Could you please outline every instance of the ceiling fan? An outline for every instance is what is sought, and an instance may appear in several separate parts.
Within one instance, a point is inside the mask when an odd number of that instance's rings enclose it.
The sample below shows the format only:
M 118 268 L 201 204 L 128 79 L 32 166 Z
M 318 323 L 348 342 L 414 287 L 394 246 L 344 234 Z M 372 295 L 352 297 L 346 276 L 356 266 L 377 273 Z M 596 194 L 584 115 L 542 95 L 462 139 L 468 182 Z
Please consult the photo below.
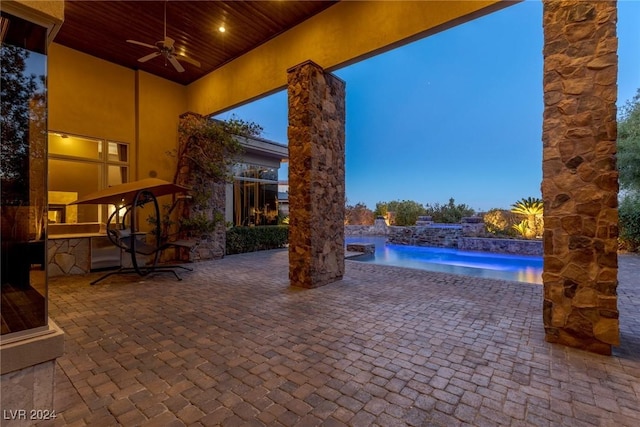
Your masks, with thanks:
M 156 42 L 154 45 L 134 40 L 125 40 L 130 43 L 154 49 L 156 51 L 140 58 L 137 61 L 143 63 L 159 56 L 163 56 L 166 62 L 171 63 L 178 73 L 186 71 L 179 61 L 184 61 L 197 67 L 201 66 L 200 62 L 190 58 L 181 53 L 176 52 L 174 44 L 175 40 L 166 35 L 167 26 L 166 23 L 166 17 L 167 1 L 164 2 L 164 39 Z

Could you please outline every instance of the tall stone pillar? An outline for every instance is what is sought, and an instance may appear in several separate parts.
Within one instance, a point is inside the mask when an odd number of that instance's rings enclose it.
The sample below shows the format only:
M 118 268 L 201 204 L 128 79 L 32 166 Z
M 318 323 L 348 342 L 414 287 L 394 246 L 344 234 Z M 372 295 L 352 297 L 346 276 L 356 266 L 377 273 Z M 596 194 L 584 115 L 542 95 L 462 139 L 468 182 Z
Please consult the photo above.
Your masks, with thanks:
M 619 345 L 619 327 L 616 290 L 617 286 L 617 253 L 618 219 L 617 209 L 618 179 L 616 160 L 617 37 L 616 32 L 617 6 L 615 1 L 545 0 L 543 16 L 544 34 L 544 99 L 543 148 L 544 252 L 544 305 L 543 312 L 546 340 L 602 354 L 611 354 L 611 345 Z
M 289 276 L 291 285 L 309 288 L 321 286 L 341 279 L 344 273 L 345 140 L 345 83 L 313 62 L 307 61 L 288 70 L 289 146 L 289 198 L 290 212 L 289 235 Z

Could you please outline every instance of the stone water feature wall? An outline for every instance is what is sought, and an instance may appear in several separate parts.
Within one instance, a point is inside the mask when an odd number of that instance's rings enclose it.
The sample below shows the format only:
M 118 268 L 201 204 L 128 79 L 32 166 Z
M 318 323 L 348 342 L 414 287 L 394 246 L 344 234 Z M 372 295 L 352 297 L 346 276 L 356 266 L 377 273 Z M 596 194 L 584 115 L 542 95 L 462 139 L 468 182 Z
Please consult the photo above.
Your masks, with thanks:
M 443 224 L 433 223 L 429 217 L 421 217 L 416 226 L 388 226 L 383 222 L 376 227 L 372 226 L 345 226 L 345 233 L 350 236 L 388 236 L 388 242 L 393 244 L 450 248 L 456 248 L 462 250 L 538 256 L 543 256 L 543 246 L 541 240 L 506 239 L 491 237 L 486 237 L 485 227 L 481 217 L 471 217 L 463 218 L 461 224 Z
M 350 236 L 384 236 L 388 234 L 388 226 L 385 219 L 376 219 L 373 225 L 345 225 L 345 235 Z
M 439 247 L 450 248 L 458 248 L 460 239 L 467 237 L 475 237 L 484 235 L 485 226 L 481 217 L 463 217 L 460 224 L 448 224 L 434 223 L 430 216 L 420 216 L 416 222 L 416 226 L 406 226 L 402 227 L 396 226 L 389 227 L 388 235 L 390 243 L 406 245 Z
M 288 70 L 289 150 L 289 194 L 290 212 L 289 235 L 289 276 L 291 285 L 309 288 L 321 286 L 341 279 L 344 273 L 344 248 L 345 152 L 345 82 L 326 72 L 315 63 L 307 61 Z
M 461 237 L 458 241 L 458 249 L 468 251 L 477 251 L 499 253 L 519 255 L 543 256 L 543 246 L 542 241 L 538 240 L 505 239 L 495 238 Z
M 544 303 L 543 312 L 546 340 L 602 354 L 611 354 L 611 346 L 619 344 L 619 325 L 617 303 L 617 252 L 618 220 L 617 209 L 618 175 L 616 168 L 616 151 L 617 41 L 616 32 L 617 6 L 615 1 L 544 0 L 543 5 L 544 49 L 544 68 L 543 179 L 542 190 L 544 205 Z
M 463 235 L 463 228 L 459 225 L 454 225 L 440 226 L 437 224 L 429 226 L 393 226 L 389 227 L 388 239 L 389 243 L 403 245 L 454 248 L 458 248 L 458 241 Z

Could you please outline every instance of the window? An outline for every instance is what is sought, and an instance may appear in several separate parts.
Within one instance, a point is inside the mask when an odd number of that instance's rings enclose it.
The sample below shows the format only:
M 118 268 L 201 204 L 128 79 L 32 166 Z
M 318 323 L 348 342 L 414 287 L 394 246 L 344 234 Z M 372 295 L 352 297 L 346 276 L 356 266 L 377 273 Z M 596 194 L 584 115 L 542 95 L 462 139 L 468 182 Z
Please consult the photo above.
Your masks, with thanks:
M 234 225 L 239 226 L 268 225 L 276 225 L 278 221 L 278 169 L 245 163 L 241 163 L 234 166 L 233 170 L 234 176 L 234 181 L 233 185 L 234 191 L 233 197 Z
M 57 132 L 50 132 L 48 137 L 49 151 L 48 169 L 49 181 L 49 206 L 63 205 L 103 188 L 128 182 L 129 164 L 129 147 L 126 143 L 107 141 Z M 100 207 L 96 205 L 73 205 L 66 206 L 63 213 L 49 212 L 49 222 L 84 223 L 107 222 L 107 207 Z

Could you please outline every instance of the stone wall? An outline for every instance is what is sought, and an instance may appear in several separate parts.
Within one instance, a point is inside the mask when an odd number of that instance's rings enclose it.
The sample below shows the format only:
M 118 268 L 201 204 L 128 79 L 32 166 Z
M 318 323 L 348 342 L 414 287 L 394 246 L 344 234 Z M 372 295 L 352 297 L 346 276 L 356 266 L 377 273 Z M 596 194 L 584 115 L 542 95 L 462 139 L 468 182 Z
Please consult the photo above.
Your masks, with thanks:
M 488 238 L 462 237 L 458 241 L 458 249 L 468 251 L 477 251 L 501 253 L 522 255 L 543 256 L 543 245 L 541 240 L 528 240 L 510 239 Z
M 462 228 L 464 236 L 482 237 L 487 235 L 484 221 L 482 217 L 463 217 L 460 224 Z
M 605 354 L 611 354 L 611 346 L 619 344 L 619 326 L 616 291 L 617 285 L 617 250 L 618 222 L 617 209 L 618 175 L 616 168 L 616 151 L 617 41 L 616 32 L 617 6 L 615 1 L 545 0 L 543 4 L 544 50 L 544 68 L 543 177 L 542 192 L 544 204 L 544 302 L 543 317 L 547 341 Z
M 463 235 L 462 227 L 458 225 L 445 226 L 447 227 L 431 226 L 393 226 L 389 227 L 388 241 L 394 244 L 418 246 L 425 246 L 451 248 L 458 248 L 458 241 Z
M 383 236 L 388 234 L 388 227 L 384 219 L 376 219 L 373 225 L 345 225 L 345 235 L 350 236 Z
M 184 199 L 177 210 L 181 218 L 189 218 L 204 213 L 208 219 L 212 220 L 217 217 L 222 218 L 217 223 L 213 232 L 195 236 L 180 235 L 179 239 L 194 240 L 194 245 L 186 249 L 180 249 L 175 252 L 182 261 L 197 261 L 222 258 L 225 254 L 226 240 L 226 226 L 224 222 L 226 206 L 226 182 L 211 182 L 209 187 L 210 195 L 208 210 L 198 210 L 191 199 Z M 200 122 L 210 120 L 198 114 L 189 112 L 180 116 L 179 152 L 183 151 L 185 146 L 190 143 L 189 129 L 194 129 L 197 133 L 200 129 Z M 192 166 L 188 157 L 179 157 L 178 169 L 175 182 L 188 188 L 195 188 L 194 183 L 196 179 L 192 174 Z
M 290 212 L 289 235 L 289 276 L 291 285 L 310 288 L 324 285 L 341 279 L 344 273 L 344 256 L 345 144 L 345 83 L 309 61 L 288 69 L 289 153 L 289 202 Z
M 537 240 L 504 239 L 491 237 L 487 238 L 479 237 L 485 235 L 484 224 L 480 219 L 465 220 L 460 224 L 441 224 L 421 221 L 429 225 L 411 226 L 395 226 L 385 227 L 386 231 L 382 233 L 370 226 L 345 226 L 345 233 L 352 236 L 357 235 L 375 235 L 379 236 L 388 235 L 388 243 L 404 245 L 455 248 L 462 250 L 490 252 L 527 255 L 542 256 L 543 252 L 542 241 Z
M 85 237 L 83 238 L 70 238 L 50 239 L 47 241 L 48 275 L 50 277 L 72 274 L 85 274 L 90 272 L 91 261 L 90 238 Z

